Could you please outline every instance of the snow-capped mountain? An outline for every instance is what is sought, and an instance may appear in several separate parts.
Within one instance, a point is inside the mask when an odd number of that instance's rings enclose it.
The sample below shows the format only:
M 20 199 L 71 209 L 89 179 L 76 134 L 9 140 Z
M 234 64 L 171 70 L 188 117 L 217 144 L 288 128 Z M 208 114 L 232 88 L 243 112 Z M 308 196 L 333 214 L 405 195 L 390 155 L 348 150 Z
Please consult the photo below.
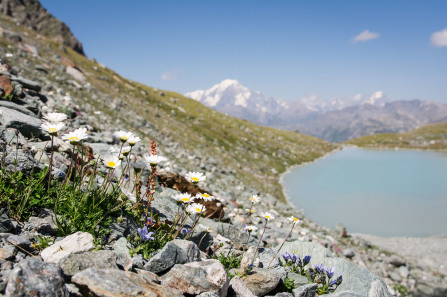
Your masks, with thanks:
M 279 116 L 290 106 L 285 102 L 271 97 L 268 97 L 257 91 L 252 91 L 242 85 L 237 80 L 227 79 L 206 90 L 199 90 L 185 94 L 185 96 L 196 100 L 218 111 L 263 125 L 276 125 L 280 120 Z
M 184 95 L 196 100 L 218 111 L 262 125 L 291 130 L 295 130 L 331 141 L 343 141 L 351 138 L 369 134 L 385 132 L 400 132 L 412 129 L 422 124 L 434 123 L 447 121 L 447 105 L 428 101 L 414 100 L 389 101 L 386 95 L 381 90 L 369 95 L 358 94 L 350 97 L 342 97 L 329 101 L 324 101 L 314 95 L 291 102 L 268 97 L 257 91 L 252 91 L 235 80 L 227 79 L 207 90 L 198 90 Z

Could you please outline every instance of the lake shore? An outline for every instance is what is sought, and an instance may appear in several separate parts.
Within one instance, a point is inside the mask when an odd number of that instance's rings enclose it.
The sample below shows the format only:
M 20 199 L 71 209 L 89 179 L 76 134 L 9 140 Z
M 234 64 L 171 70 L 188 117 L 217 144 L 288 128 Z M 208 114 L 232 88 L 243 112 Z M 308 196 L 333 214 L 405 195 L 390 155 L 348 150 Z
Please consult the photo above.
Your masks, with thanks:
M 382 249 L 395 253 L 413 261 L 415 264 L 423 267 L 428 266 L 435 270 L 447 275 L 447 236 L 443 235 L 436 235 L 424 237 L 383 237 L 358 233 L 352 235 L 354 235 L 370 242 L 374 245 Z

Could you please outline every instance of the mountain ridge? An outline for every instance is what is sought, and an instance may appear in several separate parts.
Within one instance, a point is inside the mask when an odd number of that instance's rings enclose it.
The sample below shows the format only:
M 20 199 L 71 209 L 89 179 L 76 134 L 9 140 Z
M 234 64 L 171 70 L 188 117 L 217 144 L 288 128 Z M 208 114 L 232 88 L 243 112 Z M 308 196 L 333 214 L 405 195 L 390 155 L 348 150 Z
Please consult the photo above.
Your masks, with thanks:
M 288 102 L 265 96 L 261 93 L 251 91 L 236 80 L 225 80 L 207 90 L 199 90 L 185 94 L 186 97 L 192 98 L 218 111 L 262 125 L 288 130 L 297 131 L 333 142 L 339 142 L 369 134 L 388 132 L 399 132 L 408 131 L 421 125 L 440 122 L 447 120 L 447 105 L 440 103 L 417 100 L 419 99 L 391 101 L 381 90 L 367 96 L 359 94 L 351 97 L 337 98 L 329 102 L 321 102 L 314 96 L 296 101 Z

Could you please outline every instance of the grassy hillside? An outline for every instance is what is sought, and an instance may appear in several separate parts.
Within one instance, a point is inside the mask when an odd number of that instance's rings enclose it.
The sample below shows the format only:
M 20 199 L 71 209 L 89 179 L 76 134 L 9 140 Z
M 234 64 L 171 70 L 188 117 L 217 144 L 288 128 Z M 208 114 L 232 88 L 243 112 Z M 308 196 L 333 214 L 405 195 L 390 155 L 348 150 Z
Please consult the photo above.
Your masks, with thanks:
M 172 160 L 191 170 L 203 170 L 197 167 L 199 160 L 206 161 L 213 159 L 220 170 L 215 174 L 215 178 L 219 178 L 219 172 L 233 175 L 236 181 L 241 181 L 249 187 L 257 191 L 271 194 L 279 199 L 284 199 L 278 180 L 279 175 L 289 166 L 313 160 L 336 148 L 337 145 L 297 133 L 258 126 L 246 121 L 234 118 L 212 110 L 197 102 L 174 92 L 159 90 L 124 78 L 110 69 L 69 49 L 43 36 L 36 36 L 35 32 L 18 26 L 7 18 L 1 17 L 0 24 L 3 29 L 19 33 L 22 38 L 22 42 L 13 41 L 4 33 L 0 39 L 0 45 L 5 51 L 15 53 L 13 57 L 3 58 L 25 77 L 30 77 L 41 83 L 43 87 L 42 93 L 54 91 L 60 88 L 67 92 L 80 107 L 84 111 L 92 116 L 101 111 L 97 124 L 99 129 L 107 123 L 113 126 L 138 132 L 147 139 L 151 138 L 157 140 L 161 149 L 165 147 L 174 148 L 163 152 Z M 68 78 L 61 57 L 69 58 L 82 71 L 88 82 L 81 87 Z M 27 44 L 33 46 L 38 50 L 38 56 L 32 55 L 22 48 Z M 45 65 L 49 70 L 45 77 L 40 72 L 35 70 L 35 65 Z M 191 156 L 177 154 L 182 150 L 188 152 Z
M 427 125 L 406 133 L 389 133 L 370 135 L 347 141 L 346 144 L 351 144 L 363 147 L 373 147 L 404 148 L 431 149 L 447 149 L 447 123 L 440 123 L 438 124 L 433 124 Z

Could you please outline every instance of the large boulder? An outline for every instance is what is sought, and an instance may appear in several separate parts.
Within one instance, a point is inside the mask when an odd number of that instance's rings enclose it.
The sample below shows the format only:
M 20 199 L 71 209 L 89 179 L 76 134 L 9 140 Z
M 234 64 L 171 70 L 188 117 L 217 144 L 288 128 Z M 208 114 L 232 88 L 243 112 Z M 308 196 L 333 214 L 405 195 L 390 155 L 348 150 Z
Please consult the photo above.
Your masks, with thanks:
M 254 295 L 259 296 L 263 296 L 274 290 L 278 286 L 284 274 L 280 272 L 273 269 L 258 268 L 254 268 L 249 274 L 241 278 L 243 282 L 244 282 L 246 286 Z
M 24 297 L 28 296 L 53 297 L 53 296 L 60 297 L 68 297 L 69 293 L 64 285 L 64 281 L 61 269 L 56 264 L 42 262 L 32 257 L 22 261 L 16 265 L 9 278 L 5 293 L 5 296 Z
M 286 242 L 281 250 L 282 253 L 286 252 L 293 253 L 298 252 L 299 256 L 311 255 L 312 257 L 309 265 L 316 265 L 321 264 L 327 268 L 335 267 L 336 273 L 335 277 L 341 274 L 343 277 L 343 283 L 337 288 L 336 293 L 340 294 L 345 291 L 350 292 L 356 292 L 356 294 L 367 297 L 387 297 L 391 296 L 386 285 L 376 274 L 345 259 L 337 257 L 331 252 L 318 243 L 298 241 Z
M 94 267 L 98 269 L 119 269 L 116 263 L 117 257 L 113 251 L 101 250 L 99 251 L 95 251 L 78 254 L 72 254 L 65 258 L 60 261 L 59 264 L 63 271 L 66 276 L 70 277 L 81 271 L 82 271 L 88 268 Z
M 7 128 L 14 128 L 20 131 L 20 133 L 26 137 L 31 138 L 32 136 L 36 137 L 40 136 L 42 132 L 40 127 L 41 125 L 41 120 L 37 118 L 23 113 L 16 110 L 0 106 L 0 123 Z
M 159 297 L 183 297 L 183 294 L 172 288 L 156 284 L 150 280 L 146 279 L 144 275 L 118 270 L 99 269 L 93 268 L 89 268 L 76 274 L 72 277 L 72 281 L 80 290 L 83 296 L 91 296 L 114 297 L 120 296 Z
M 163 285 L 173 288 L 185 294 L 196 295 L 207 292 L 212 292 L 216 294 L 220 297 L 226 297 L 229 285 L 229 279 L 226 273 L 225 269 L 219 261 L 214 259 L 189 263 L 183 265 L 177 264 L 166 274 L 160 279 Z
M 200 251 L 196 245 L 193 242 L 177 239 L 167 243 L 156 255 L 149 259 L 147 263 L 144 267 L 146 271 L 147 270 L 156 273 L 160 273 L 165 271 L 172 267 L 176 264 L 183 264 L 196 261 L 200 261 Z
M 94 249 L 93 236 L 86 232 L 77 232 L 69 236 L 68 236 L 62 240 L 55 243 L 41 252 L 41 256 L 46 262 L 59 263 L 63 259 L 68 256 L 72 254 L 81 253 L 93 250 Z

